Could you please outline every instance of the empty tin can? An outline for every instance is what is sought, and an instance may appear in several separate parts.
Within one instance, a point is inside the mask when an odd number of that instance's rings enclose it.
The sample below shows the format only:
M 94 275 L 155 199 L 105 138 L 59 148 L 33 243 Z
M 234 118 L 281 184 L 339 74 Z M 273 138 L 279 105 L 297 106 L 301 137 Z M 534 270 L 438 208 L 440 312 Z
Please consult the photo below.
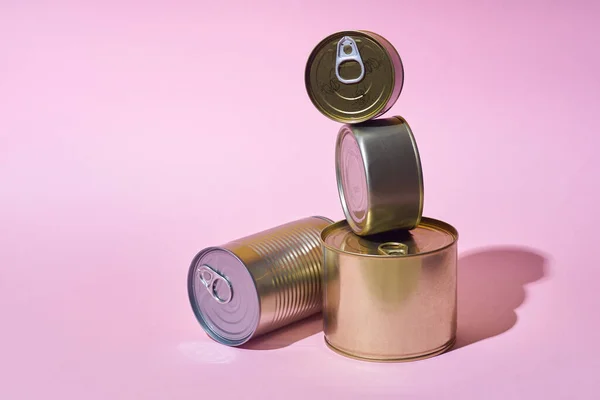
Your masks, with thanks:
M 388 111 L 396 101 L 402 89 L 404 78 L 402 61 L 393 45 L 380 35 L 366 31 L 343 31 L 331 35 L 322 40 L 309 55 L 305 71 L 305 84 L 310 99 L 319 111 L 332 120 L 344 123 L 357 123 L 378 117 Z
M 431 357 L 447 350 L 455 343 L 457 320 L 457 246 L 458 234 L 455 228 L 444 222 L 424 217 L 419 226 L 412 231 L 398 230 L 365 237 L 355 235 L 345 221 L 335 223 L 323 230 L 321 236 L 324 249 L 324 299 L 323 310 L 325 339 L 330 348 L 344 355 L 360 359 L 379 361 L 407 361 Z
M 354 232 L 362 236 L 398 229 L 412 229 L 419 224 L 422 214 L 424 198 L 424 188 L 421 161 L 415 138 L 407 122 L 401 117 L 372 120 L 358 125 L 343 125 L 338 134 L 336 148 L 336 175 L 340 200 L 347 221 Z
M 211 338 L 225 345 L 238 346 L 253 338 L 322 311 L 322 251 L 320 241 L 320 231 L 333 222 L 325 217 L 309 217 L 275 227 L 228 243 L 218 247 L 209 247 L 199 252 L 193 260 L 189 269 L 187 286 L 192 309 L 202 327 Z

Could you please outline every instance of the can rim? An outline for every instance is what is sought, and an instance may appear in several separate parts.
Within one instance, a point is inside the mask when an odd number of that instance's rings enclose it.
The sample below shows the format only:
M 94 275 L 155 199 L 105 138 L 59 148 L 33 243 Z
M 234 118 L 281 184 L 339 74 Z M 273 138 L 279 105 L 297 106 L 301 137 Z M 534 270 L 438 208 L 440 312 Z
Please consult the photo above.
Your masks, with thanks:
M 355 253 L 337 248 L 332 246 L 326 242 L 327 236 L 333 231 L 345 225 L 349 225 L 346 220 L 340 220 L 328 226 L 322 230 L 320 237 L 322 246 L 330 250 L 339 254 L 347 254 L 355 257 L 376 258 L 401 258 L 403 259 L 416 257 L 420 257 L 425 255 L 438 253 L 457 244 L 459 237 L 457 229 L 448 223 L 437 219 L 426 217 L 422 217 L 419 225 L 427 225 L 435 228 L 438 230 L 442 229 L 449 233 L 454 238 L 451 242 L 439 248 L 415 254 L 397 255 L 387 255 L 373 254 Z
M 198 252 L 192 261 L 188 271 L 187 284 L 188 296 L 190 304 L 196 318 L 208 336 L 214 340 L 222 344 L 234 347 L 243 345 L 253 337 L 258 328 L 260 321 L 260 316 L 262 312 L 262 307 L 255 281 L 247 268 L 245 268 L 250 277 L 256 292 L 258 300 L 258 313 L 259 317 L 256 322 L 255 326 L 253 326 L 250 334 L 243 338 L 238 340 L 233 340 L 225 338 L 217 333 L 204 318 L 199 306 L 195 300 L 193 281 L 195 268 L 199 259 L 208 252 L 214 250 L 218 250 L 227 252 L 239 261 L 242 265 L 246 265 L 239 257 L 230 250 L 224 247 L 216 246 L 210 246 Z
M 314 215 L 310 217 L 312 218 L 316 218 L 321 219 L 333 225 L 334 221 L 324 216 L 318 215 Z
M 346 118 L 326 112 L 319 102 L 316 101 L 313 88 L 309 85 L 311 68 L 310 68 L 315 59 L 316 55 L 323 44 L 339 36 L 364 36 L 373 40 L 379 48 L 385 52 L 390 58 L 389 49 L 384 46 L 379 40 L 381 38 L 388 42 L 399 58 L 399 54 L 391 43 L 379 35 L 369 31 L 363 30 L 343 30 L 331 34 L 322 39 L 313 49 L 310 54 L 305 65 L 304 82 L 305 80 L 305 88 L 309 98 L 318 111 L 330 119 L 337 122 L 349 124 L 356 124 L 370 120 L 388 111 L 391 106 L 387 107 L 393 94 L 393 90 L 388 94 L 378 107 L 364 117 L 360 118 Z M 396 68 L 391 61 L 393 71 L 391 79 L 391 87 L 394 88 L 396 84 Z M 402 74 L 404 74 L 404 68 L 401 61 Z
M 456 344 L 456 334 L 450 340 L 440 347 L 421 353 L 398 356 L 393 356 L 389 358 L 385 358 L 369 357 L 349 352 L 349 351 L 338 348 L 329 341 L 324 334 L 324 340 L 327 347 L 339 355 L 352 359 L 369 362 L 380 363 L 402 363 L 423 360 L 437 356 L 450 350 Z

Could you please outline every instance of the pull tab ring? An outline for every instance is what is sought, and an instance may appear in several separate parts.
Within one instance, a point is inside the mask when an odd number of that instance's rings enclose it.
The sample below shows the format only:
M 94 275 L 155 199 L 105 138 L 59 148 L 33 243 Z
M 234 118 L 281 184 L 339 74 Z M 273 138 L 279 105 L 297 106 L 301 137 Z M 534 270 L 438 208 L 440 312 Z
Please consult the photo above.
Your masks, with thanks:
M 385 255 L 408 255 L 408 246 L 402 243 L 394 242 L 386 242 L 378 246 L 378 250 L 380 254 Z
M 226 304 L 230 302 L 233 296 L 233 290 L 231 284 L 227 278 L 214 269 L 207 265 L 202 265 L 197 268 L 197 272 L 200 280 L 207 290 L 216 301 L 221 304 Z M 221 298 L 216 290 L 216 285 L 219 280 L 225 283 L 229 293 L 226 298 Z
M 362 80 L 365 74 L 365 70 L 363 62 L 358 50 L 356 43 L 350 36 L 345 36 L 340 39 L 337 45 L 335 71 L 337 79 L 342 83 L 347 84 L 351 84 L 359 82 Z M 347 79 L 342 78 L 339 73 L 339 68 L 341 64 L 349 61 L 356 61 L 360 66 L 360 74 L 357 78 Z

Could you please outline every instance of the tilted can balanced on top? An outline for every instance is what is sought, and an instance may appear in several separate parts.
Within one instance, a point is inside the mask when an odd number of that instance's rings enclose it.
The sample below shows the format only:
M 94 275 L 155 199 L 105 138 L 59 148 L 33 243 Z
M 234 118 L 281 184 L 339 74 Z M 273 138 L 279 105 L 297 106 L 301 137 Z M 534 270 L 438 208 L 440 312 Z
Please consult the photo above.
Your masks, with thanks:
M 371 361 L 407 361 L 430 357 L 444 352 L 454 344 L 456 335 L 457 243 L 458 233 L 455 228 L 444 222 L 423 217 L 424 191 L 422 166 L 415 138 L 406 120 L 400 116 L 375 120 L 391 108 L 399 96 L 404 82 L 404 71 L 401 59 L 393 46 L 381 36 L 368 31 L 344 31 L 330 35 L 318 44 L 308 58 L 305 75 L 305 83 L 309 97 L 318 110 L 330 119 L 344 123 L 338 133 L 335 158 L 338 193 L 346 220 L 330 225 L 321 232 L 321 243 L 323 247 L 323 308 L 325 340 L 329 347 L 343 355 Z
M 382 115 L 390 109 L 399 97 L 404 81 L 404 72 L 401 59 L 394 47 L 384 38 L 374 33 L 366 31 L 344 31 L 328 36 L 317 45 L 309 56 L 305 72 L 305 84 L 310 99 L 319 111 L 332 120 L 343 123 L 360 123 Z

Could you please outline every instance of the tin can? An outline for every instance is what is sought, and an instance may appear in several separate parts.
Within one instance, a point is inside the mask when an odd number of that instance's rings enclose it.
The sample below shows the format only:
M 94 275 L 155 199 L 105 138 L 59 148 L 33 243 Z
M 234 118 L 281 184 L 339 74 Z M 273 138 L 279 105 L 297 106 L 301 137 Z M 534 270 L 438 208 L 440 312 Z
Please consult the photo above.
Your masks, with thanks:
M 418 227 L 411 231 L 400 230 L 387 232 L 367 237 L 356 236 L 344 220 L 331 225 L 321 232 L 324 256 L 324 301 L 323 308 L 325 340 L 329 347 L 341 354 L 355 358 L 374 361 L 408 361 L 426 358 L 439 354 L 451 348 L 455 341 L 457 322 L 457 248 L 458 234 L 455 228 L 444 222 L 424 217 Z
M 343 125 L 338 134 L 336 148 L 336 174 L 339 196 L 346 219 L 354 232 L 362 236 L 397 229 L 414 229 L 419 223 L 423 212 L 424 194 L 423 174 L 420 157 L 415 138 L 408 124 L 402 117 L 397 116 L 390 118 L 373 120 L 357 125 Z
M 228 243 L 222 246 L 205 248 L 195 256 L 189 269 L 187 282 L 189 299 L 195 316 L 208 335 L 216 341 L 229 346 L 239 346 L 251 339 L 320 312 L 322 308 L 322 251 L 320 243 L 320 231 L 333 222 L 327 218 L 316 216 L 293 221 Z
M 357 123 L 378 117 L 386 112 L 394 105 L 402 90 L 404 79 L 403 65 L 399 54 L 389 41 L 376 33 L 365 31 L 343 31 L 332 34 L 321 41 L 313 50 L 309 56 L 305 70 L 305 84 L 310 99 L 319 111 L 332 120 L 343 123 Z

